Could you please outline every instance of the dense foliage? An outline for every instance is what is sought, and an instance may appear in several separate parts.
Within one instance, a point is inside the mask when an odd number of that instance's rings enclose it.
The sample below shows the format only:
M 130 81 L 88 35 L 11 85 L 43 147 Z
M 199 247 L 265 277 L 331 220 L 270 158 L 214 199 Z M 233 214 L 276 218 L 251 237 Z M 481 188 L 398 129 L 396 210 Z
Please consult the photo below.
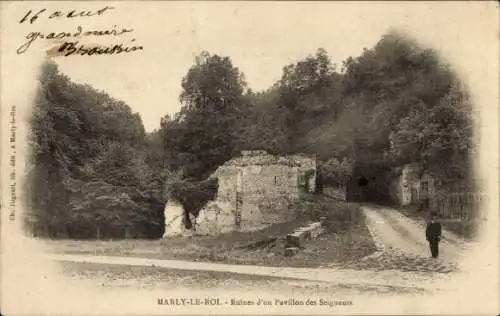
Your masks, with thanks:
M 211 179 L 199 181 L 187 179 L 188 180 L 183 180 L 174 182 L 169 187 L 169 197 L 181 203 L 186 211 L 184 215 L 184 224 L 189 230 L 192 226 L 191 217 L 190 215 L 197 216 L 199 212 L 207 202 L 214 199 L 218 188 L 218 184 L 216 179 Z
M 195 65 L 189 69 L 187 74 L 182 81 L 183 92 L 180 97 L 183 107 L 173 120 L 167 116 L 162 120 L 161 131 L 164 142 L 164 148 L 167 155 L 167 167 L 174 172 L 180 172 L 183 178 L 205 179 L 217 166 L 230 159 L 241 147 L 239 143 L 238 134 L 245 127 L 240 123 L 244 121 L 246 108 L 243 93 L 246 85 L 243 76 L 237 68 L 233 67 L 229 58 L 203 53 L 197 59 Z
M 28 207 L 27 222 L 34 234 L 42 236 L 82 238 L 90 238 L 121 235 L 150 236 L 162 228 L 161 214 L 162 206 L 161 188 L 155 182 L 153 170 L 146 163 L 148 158 L 144 149 L 148 141 L 140 116 L 132 112 L 126 104 L 88 86 L 73 83 L 64 75 L 60 73 L 54 63 L 46 63 L 39 78 L 40 87 L 36 96 L 31 123 L 30 143 L 31 147 L 31 161 L 29 162 L 27 180 Z
M 277 154 L 302 152 L 316 154 L 319 159 L 319 180 L 325 184 L 341 186 L 350 183 L 349 190 L 355 193 L 358 181 L 348 181 L 349 176 L 367 178 L 377 189 L 367 198 L 381 202 L 390 199 L 388 180 L 392 169 L 411 163 L 416 164 L 437 179 L 441 190 L 456 190 L 471 184 L 471 156 L 474 152 L 472 136 L 474 118 L 469 96 L 449 67 L 440 60 L 434 51 L 421 48 L 410 40 L 395 33 L 386 34 L 372 49 L 365 49 L 361 56 L 343 61 L 340 71 L 324 49 L 283 68 L 281 79 L 265 91 L 255 92 L 247 88 L 243 73 L 233 65 L 230 58 L 206 53 L 200 54 L 182 80 L 181 109 L 174 117 L 162 117 L 160 129 L 145 134 L 140 117 L 125 104 L 88 86 L 75 84 L 58 72 L 55 64 L 47 64 L 42 73 L 32 121 L 32 139 L 33 159 L 29 173 L 31 189 L 30 223 L 43 235 L 73 237 L 93 237 L 115 231 L 128 231 L 135 236 L 159 236 L 162 228 L 161 206 L 169 197 L 180 201 L 189 213 L 196 215 L 202 205 L 215 194 L 216 184 L 205 180 L 220 165 L 243 149 L 264 149 Z

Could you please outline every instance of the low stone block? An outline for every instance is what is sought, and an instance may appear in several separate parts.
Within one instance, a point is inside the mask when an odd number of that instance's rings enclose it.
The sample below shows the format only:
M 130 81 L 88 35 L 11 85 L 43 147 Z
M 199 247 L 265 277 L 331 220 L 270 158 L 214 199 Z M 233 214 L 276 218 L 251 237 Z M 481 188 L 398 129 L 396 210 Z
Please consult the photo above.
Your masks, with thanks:
M 321 222 L 316 222 L 311 224 L 307 227 L 312 230 L 313 230 L 321 228 L 322 225 Z
M 325 232 L 325 229 L 322 227 L 319 228 L 313 231 L 311 231 L 311 238 L 317 238 L 317 237 Z
M 285 248 L 285 254 L 284 252 L 285 257 L 289 257 L 293 256 L 299 252 L 299 248 L 295 247 L 289 247 Z
M 311 238 L 315 238 L 321 234 L 325 231 L 324 227 L 323 227 L 321 222 L 317 222 L 315 223 L 314 223 L 309 226 L 311 230 L 310 229 L 311 234 Z
M 310 237 L 310 229 L 307 227 L 302 227 L 304 228 L 300 228 L 294 231 L 294 233 L 300 233 L 303 237 L 305 239 Z
M 295 233 L 289 234 L 287 235 L 286 242 L 287 247 L 296 247 L 300 248 L 303 244 L 305 239 L 305 235 L 304 232 L 293 232 Z

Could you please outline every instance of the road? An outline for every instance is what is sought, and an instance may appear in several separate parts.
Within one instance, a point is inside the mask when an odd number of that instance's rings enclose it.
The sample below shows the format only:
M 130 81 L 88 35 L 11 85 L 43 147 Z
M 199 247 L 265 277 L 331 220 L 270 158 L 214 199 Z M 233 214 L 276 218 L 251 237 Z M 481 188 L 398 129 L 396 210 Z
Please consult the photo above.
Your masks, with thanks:
M 402 271 L 390 270 L 392 271 L 362 271 L 350 269 L 320 268 L 315 269 L 307 268 L 291 268 L 222 264 L 218 263 L 171 260 L 152 259 L 128 257 L 81 255 L 52 254 L 44 255 L 45 258 L 59 261 L 104 264 L 139 266 L 146 266 L 170 269 L 204 271 L 228 272 L 230 273 L 295 279 L 311 281 L 334 282 L 338 284 L 353 285 L 382 286 L 409 287 L 427 287 L 432 286 L 432 281 L 429 280 L 429 275 L 425 273 L 415 273 L 409 274 Z M 444 275 L 441 279 L 445 279 Z
M 401 265 L 406 260 L 409 265 L 413 264 L 418 265 L 414 268 L 423 267 L 438 266 L 452 268 L 456 268 L 461 263 L 461 258 L 471 247 L 471 245 L 450 232 L 443 230 L 443 237 L 440 246 L 440 254 L 438 259 L 434 259 L 430 258 L 430 252 L 428 243 L 425 237 L 425 228 L 424 223 L 414 220 L 393 209 L 375 206 L 363 206 L 362 208 L 366 218 L 368 227 L 376 244 L 377 244 L 378 252 L 370 257 L 375 258 L 390 257 L 394 261 L 399 259 Z

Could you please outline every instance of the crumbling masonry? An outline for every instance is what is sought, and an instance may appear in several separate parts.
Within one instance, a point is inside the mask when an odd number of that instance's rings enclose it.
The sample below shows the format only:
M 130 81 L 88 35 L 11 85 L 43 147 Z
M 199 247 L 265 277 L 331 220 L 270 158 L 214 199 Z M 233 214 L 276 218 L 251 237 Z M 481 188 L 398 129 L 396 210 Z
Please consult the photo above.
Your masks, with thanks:
M 200 212 L 195 221 L 195 235 L 213 235 L 233 231 L 244 231 L 255 230 L 271 224 L 286 221 L 292 215 L 288 210 L 289 203 L 299 197 L 300 192 L 314 192 L 316 180 L 316 159 L 311 156 L 300 154 L 285 156 L 276 156 L 260 150 L 256 151 L 244 151 L 238 156 L 228 161 L 218 168 L 209 178 L 218 178 L 218 190 L 216 198 L 208 203 Z

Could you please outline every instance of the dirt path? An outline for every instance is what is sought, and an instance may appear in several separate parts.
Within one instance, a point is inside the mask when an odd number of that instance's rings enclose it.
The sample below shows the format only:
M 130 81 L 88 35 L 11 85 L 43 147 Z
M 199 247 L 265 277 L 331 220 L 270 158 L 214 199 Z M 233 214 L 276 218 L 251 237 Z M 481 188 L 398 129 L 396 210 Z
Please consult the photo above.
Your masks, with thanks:
M 388 255 L 417 257 L 423 259 L 429 259 L 430 255 L 429 245 L 425 237 L 425 228 L 423 224 L 407 217 L 396 210 L 388 208 L 369 206 L 363 206 L 363 210 L 367 219 L 368 226 L 374 238 L 379 246 L 379 252 L 388 254 Z M 440 256 L 436 261 L 441 264 L 459 264 L 461 256 L 470 246 L 458 237 L 446 231 L 443 231 L 443 240 L 440 244 Z
M 428 279 L 428 274 L 424 273 L 409 273 L 395 270 L 387 271 L 362 271 L 346 269 L 318 268 L 319 269 L 303 268 L 295 268 L 269 267 L 245 265 L 236 265 L 202 262 L 151 259 L 127 257 L 102 256 L 82 255 L 52 254 L 48 254 L 44 257 L 54 260 L 70 262 L 112 264 L 120 265 L 141 266 L 151 266 L 170 269 L 227 272 L 238 274 L 254 275 L 298 279 L 312 281 L 318 281 L 349 285 L 374 286 L 410 287 L 427 288 L 434 288 L 435 281 L 445 280 L 446 276 L 439 277 L 432 280 Z

